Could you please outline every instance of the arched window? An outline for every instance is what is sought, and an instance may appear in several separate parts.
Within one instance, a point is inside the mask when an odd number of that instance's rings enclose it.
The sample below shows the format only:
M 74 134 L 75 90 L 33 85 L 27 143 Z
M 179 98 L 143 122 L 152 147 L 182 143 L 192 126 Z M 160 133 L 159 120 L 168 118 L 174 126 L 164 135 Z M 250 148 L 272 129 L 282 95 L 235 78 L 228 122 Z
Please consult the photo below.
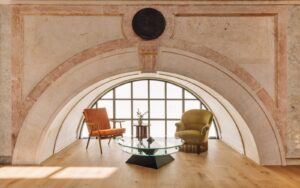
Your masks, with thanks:
M 146 79 L 144 80 L 139 80 L 127 82 L 115 87 L 103 94 L 95 100 L 91 107 L 94 108 L 106 107 L 108 115 L 111 120 L 124 120 L 123 127 L 126 128 L 126 132 L 124 136 L 135 136 L 135 132 L 132 125 L 137 124 L 137 113 L 138 109 L 141 113 L 148 112 L 144 117 L 143 120 L 146 124 L 150 124 L 150 135 L 153 137 L 174 137 L 175 131 L 176 130 L 175 123 L 180 120 L 182 113 L 190 109 L 209 109 L 199 97 L 197 97 L 185 88 L 169 82 L 161 80 Z M 209 133 L 209 138 L 218 138 L 218 134 L 216 128 L 216 122 L 214 118 Z M 88 133 L 86 124 L 82 122 L 80 138 L 88 138 Z

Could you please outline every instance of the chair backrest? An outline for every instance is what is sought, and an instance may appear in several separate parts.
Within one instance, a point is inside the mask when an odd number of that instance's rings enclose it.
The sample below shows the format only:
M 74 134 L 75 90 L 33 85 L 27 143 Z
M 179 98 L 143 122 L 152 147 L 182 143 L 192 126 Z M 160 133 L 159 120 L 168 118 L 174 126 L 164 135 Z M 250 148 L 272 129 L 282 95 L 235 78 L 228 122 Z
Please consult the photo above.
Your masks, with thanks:
M 202 128 L 202 127 L 206 125 L 210 125 L 212 121 L 213 117 L 213 113 L 207 110 L 192 109 L 187 111 L 182 115 L 181 120 L 184 124 L 186 128 L 187 129 L 191 129 L 198 130 Z
M 99 129 L 108 129 L 112 128 L 110 126 L 109 120 L 106 109 L 104 108 L 87 108 L 89 109 L 84 109 L 84 111 L 83 113 L 85 117 L 85 121 L 87 125 L 89 131 L 90 131 L 94 128 L 92 128 L 92 124 L 96 124 L 97 125 Z

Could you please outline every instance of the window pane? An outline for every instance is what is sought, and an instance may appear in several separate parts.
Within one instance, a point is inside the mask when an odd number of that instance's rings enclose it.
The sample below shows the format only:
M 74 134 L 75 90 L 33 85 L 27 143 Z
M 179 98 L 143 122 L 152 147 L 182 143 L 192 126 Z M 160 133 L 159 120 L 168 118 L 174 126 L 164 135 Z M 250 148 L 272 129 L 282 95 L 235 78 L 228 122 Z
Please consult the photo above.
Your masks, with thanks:
M 86 123 L 84 121 L 81 134 L 81 138 L 88 138 L 89 136 L 89 134 Z
M 122 85 L 118 87 L 117 87 L 115 91 L 116 93 L 116 98 L 130 98 L 131 96 L 131 89 L 130 85 L 132 84 L 129 83 L 127 84 Z
M 108 117 L 111 118 L 113 118 L 113 100 L 100 100 L 96 103 L 98 103 L 98 108 L 106 108 L 107 114 L 108 112 Z
M 164 87 L 165 83 L 161 81 L 152 81 L 154 80 L 150 81 L 150 98 L 164 98 L 165 96 L 165 89 Z
M 137 115 L 137 114 L 138 108 L 139 110 L 142 114 L 148 111 L 148 101 L 146 100 L 133 100 L 133 116 L 134 118 L 138 118 Z M 148 113 L 144 115 L 143 118 L 143 119 L 147 119 L 148 117 Z
M 113 97 L 113 91 L 112 90 L 107 93 L 102 97 L 100 98 L 103 99 L 112 99 Z
M 182 101 L 167 101 L 167 118 L 175 118 L 180 119 L 180 118 L 182 114 Z
M 179 122 L 177 121 L 167 121 L 167 137 L 175 137 L 176 128 L 175 123 Z
M 130 100 L 116 100 L 116 118 L 131 118 L 131 104 Z
M 122 135 L 126 137 L 131 137 L 131 121 L 129 120 L 130 121 L 126 121 L 122 123 L 122 128 L 125 128 L 126 130 L 124 134 Z M 119 128 L 119 123 L 117 123 L 116 126 L 116 128 Z
M 184 97 L 182 95 L 182 88 L 179 87 L 172 84 L 167 83 L 167 98 L 174 98 L 178 99 L 176 98 L 180 98 Z
M 196 99 L 196 97 L 189 92 L 185 90 L 184 94 L 186 99 Z
M 151 126 L 150 127 L 150 136 L 153 137 L 165 137 L 165 121 L 156 121 L 154 120 L 150 122 Z
M 144 81 L 137 81 L 133 82 L 133 98 L 148 98 L 148 81 L 142 80 Z
M 165 102 L 164 100 L 161 100 L 157 101 L 150 101 L 150 118 L 165 118 Z
M 187 111 L 191 109 L 200 109 L 200 102 L 198 100 L 194 100 L 190 101 L 191 100 L 186 100 L 185 103 L 185 111 Z
M 216 130 L 216 126 L 214 122 L 215 121 L 213 121 L 209 130 L 209 132 L 208 136 L 211 137 L 216 138 L 217 136 Z

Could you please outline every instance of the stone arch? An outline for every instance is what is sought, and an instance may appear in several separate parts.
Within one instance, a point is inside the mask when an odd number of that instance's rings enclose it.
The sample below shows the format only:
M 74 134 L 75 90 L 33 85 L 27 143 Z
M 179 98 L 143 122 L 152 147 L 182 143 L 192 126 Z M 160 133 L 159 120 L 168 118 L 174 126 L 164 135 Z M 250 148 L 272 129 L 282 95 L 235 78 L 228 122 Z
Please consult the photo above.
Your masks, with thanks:
M 117 74 L 139 70 L 138 52 L 133 43 L 122 39 L 106 43 L 93 48 L 88 49 L 72 57 L 46 76 L 33 90 L 26 99 L 23 104 L 25 111 L 23 124 L 19 134 L 13 156 L 13 164 L 34 164 L 39 163 L 38 150 L 41 139 L 48 134 L 49 126 L 58 113 L 76 94 L 92 85 L 94 83 Z M 171 50 L 165 54 L 173 54 L 171 60 L 184 57 L 186 62 L 184 67 L 175 65 L 174 62 L 166 61 L 163 56 L 159 57 L 157 70 L 171 72 L 189 77 L 203 83 L 208 86 L 217 91 L 227 99 L 241 114 L 248 125 L 257 144 L 261 164 L 269 164 L 278 165 L 285 164 L 281 141 L 272 116 L 267 114 L 273 114 L 272 105 L 268 100 L 268 96 L 262 103 L 258 95 L 265 90 L 245 71 L 223 56 L 203 46 L 199 47 L 182 41 L 168 40 L 170 41 L 162 41 L 161 44 Z M 196 72 L 204 69 L 212 75 L 216 76 L 219 80 L 212 79 L 208 81 L 209 75 Z M 241 94 L 243 100 L 248 103 L 246 108 L 241 105 L 237 93 Z M 90 73 L 85 78 L 76 76 L 86 72 Z M 45 105 L 49 107 L 45 110 L 41 111 Z M 192 76 L 187 70 L 193 70 Z M 220 84 L 226 79 L 226 84 Z M 49 99 L 55 99 L 53 100 L 49 104 Z M 236 91 L 229 91 L 234 88 Z M 76 85 L 71 83 L 76 81 Z M 223 87 L 227 84 L 227 88 Z

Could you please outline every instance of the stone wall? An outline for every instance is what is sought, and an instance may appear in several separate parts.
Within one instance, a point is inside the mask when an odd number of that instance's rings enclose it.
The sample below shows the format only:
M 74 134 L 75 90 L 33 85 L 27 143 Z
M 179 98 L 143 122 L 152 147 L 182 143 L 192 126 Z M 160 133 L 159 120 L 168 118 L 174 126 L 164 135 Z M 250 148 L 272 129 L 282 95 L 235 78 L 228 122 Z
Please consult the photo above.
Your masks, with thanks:
M 217 5 L 175 5 L 163 6 L 158 3 L 154 7 L 162 11 L 167 20 L 167 29 L 161 38 L 149 45 L 156 52 L 162 47 L 178 49 L 174 54 L 182 54 L 180 50 L 200 55 L 217 63 L 220 70 L 229 75 L 257 99 L 258 103 L 262 106 L 262 110 L 270 120 L 269 124 L 274 124 L 274 132 L 279 132 L 281 137 L 277 136 L 279 146 L 282 142 L 286 150 L 285 153 L 288 158 L 300 158 L 300 52 L 300 6 L 268 5 Z M 12 153 L 13 147 L 27 115 L 47 89 L 61 77 L 86 60 L 87 56 L 91 57 L 97 54 L 133 47 L 137 47 L 137 57 L 142 48 L 147 48 L 147 42 L 141 42 L 131 30 L 131 20 L 134 12 L 146 6 L 137 4 L 127 6 L 125 1 L 117 5 L 99 4 L 94 6 L 86 5 L 78 6 L 53 4 L 47 5 L 4 5 L 0 7 L 0 105 L 1 109 L 0 118 L 0 158 L 7 160 Z M 288 51 L 288 67 L 286 80 L 286 60 L 285 37 L 287 37 Z M 163 53 L 155 53 L 152 57 L 161 56 Z M 289 16 L 289 22 L 285 18 L 287 12 Z M 49 96 L 49 101 L 57 96 Z M 231 96 L 236 100 L 240 96 Z M 61 104 L 52 109 L 61 108 Z M 177 63 L 183 66 L 184 61 Z M 77 93 L 70 93 L 68 97 Z M 288 28 L 288 34 L 284 33 Z M 210 75 L 213 80 L 214 75 Z M 286 91 L 288 96 L 286 101 Z
M 11 138 L 11 80 L 11 70 L 10 41 L 11 32 L 10 25 L 10 6 L 0 6 L 0 163 L 9 163 L 11 160 L 12 150 L 11 145 L 12 147 Z

